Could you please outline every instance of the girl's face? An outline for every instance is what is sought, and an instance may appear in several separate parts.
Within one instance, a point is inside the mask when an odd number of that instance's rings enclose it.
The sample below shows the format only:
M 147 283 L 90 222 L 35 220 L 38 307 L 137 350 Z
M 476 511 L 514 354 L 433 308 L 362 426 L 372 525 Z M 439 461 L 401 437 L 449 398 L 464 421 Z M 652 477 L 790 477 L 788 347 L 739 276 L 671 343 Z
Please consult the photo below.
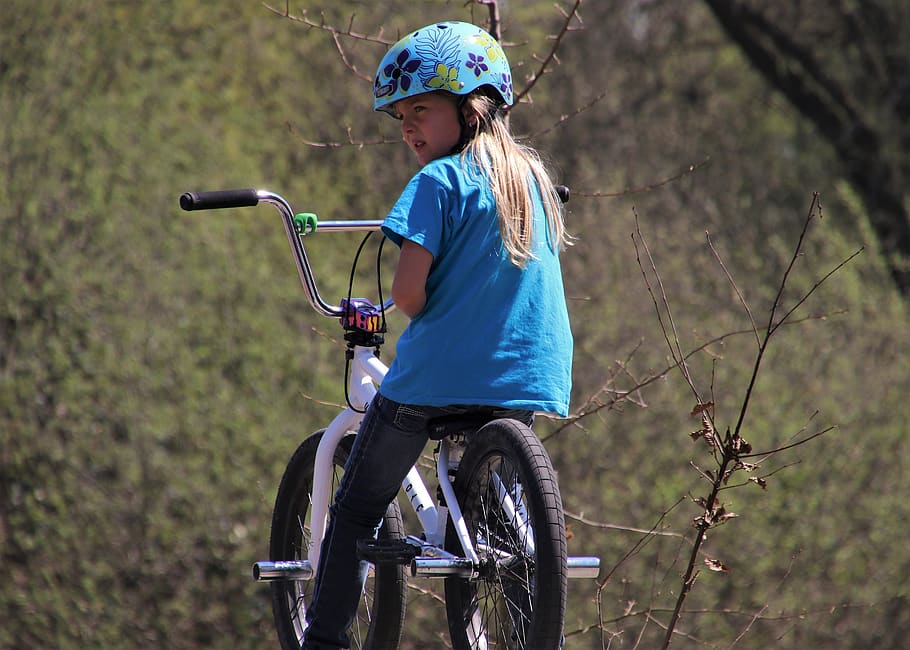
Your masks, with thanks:
M 402 122 L 401 126 L 403 138 L 417 158 L 421 166 L 448 154 L 458 143 L 461 137 L 461 126 L 456 99 L 447 93 L 434 91 L 402 99 L 395 103 L 394 110 Z

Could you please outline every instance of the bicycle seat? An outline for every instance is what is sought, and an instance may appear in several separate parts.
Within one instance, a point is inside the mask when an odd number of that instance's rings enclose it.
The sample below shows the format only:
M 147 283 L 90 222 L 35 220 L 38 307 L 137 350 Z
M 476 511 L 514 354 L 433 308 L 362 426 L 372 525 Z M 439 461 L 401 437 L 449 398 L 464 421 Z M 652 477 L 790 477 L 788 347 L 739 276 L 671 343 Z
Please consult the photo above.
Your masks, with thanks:
M 452 435 L 474 432 L 492 420 L 496 419 L 496 415 L 491 411 L 477 411 L 466 413 L 441 416 L 429 420 L 427 426 L 430 440 L 441 440 Z
M 530 426 L 533 421 L 533 413 L 529 411 L 518 410 L 495 406 L 470 406 L 466 412 L 449 414 L 430 419 L 427 426 L 430 440 L 440 440 L 451 435 L 472 433 L 493 420 L 502 419 L 516 419 Z

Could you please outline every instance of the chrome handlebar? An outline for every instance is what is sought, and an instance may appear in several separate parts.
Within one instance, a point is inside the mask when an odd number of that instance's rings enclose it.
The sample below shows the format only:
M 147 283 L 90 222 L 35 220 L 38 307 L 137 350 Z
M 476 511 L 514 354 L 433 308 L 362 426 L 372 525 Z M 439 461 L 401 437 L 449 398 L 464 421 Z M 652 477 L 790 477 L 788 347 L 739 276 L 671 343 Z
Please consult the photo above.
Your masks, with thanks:
M 329 304 L 320 295 L 314 274 L 303 241 L 306 231 L 301 231 L 295 221 L 295 215 L 288 201 L 278 194 L 265 190 L 244 189 L 201 192 L 187 192 L 180 196 L 180 205 L 183 210 L 190 211 L 256 206 L 260 203 L 266 203 L 275 207 L 282 217 L 286 234 L 292 250 L 300 279 L 308 300 L 317 313 L 331 317 L 340 317 L 346 312 L 341 306 Z M 381 229 L 382 220 L 340 220 L 318 222 L 318 231 L 376 231 Z M 385 311 L 390 311 L 394 306 L 394 302 L 388 299 L 382 307 Z

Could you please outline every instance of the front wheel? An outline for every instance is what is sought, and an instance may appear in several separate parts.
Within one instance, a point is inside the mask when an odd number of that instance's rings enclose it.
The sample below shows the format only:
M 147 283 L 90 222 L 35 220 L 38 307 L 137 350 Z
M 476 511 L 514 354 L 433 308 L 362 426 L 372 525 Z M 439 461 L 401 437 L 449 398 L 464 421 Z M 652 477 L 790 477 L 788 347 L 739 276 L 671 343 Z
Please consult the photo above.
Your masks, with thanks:
M 303 441 L 288 464 L 280 484 L 273 515 L 270 540 L 270 560 L 275 561 L 306 559 L 310 538 L 309 513 L 316 451 L 323 432 L 319 431 Z M 392 564 L 384 564 L 370 567 L 355 621 L 349 633 L 352 648 L 382 650 L 398 647 L 404 618 L 407 586 L 404 567 Z M 306 609 L 310 602 L 315 581 L 288 581 L 275 581 L 271 584 L 273 612 L 282 650 L 299 650 L 306 625 Z M 392 501 L 379 531 L 379 539 L 399 539 L 403 537 L 403 524 L 397 501 Z M 332 494 L 337 490 L 354 436 L 342 438 L 335 452 Z
M 567 555 L 564 516 L 556 476 L 547 452 L 530 427 L 514 420 L 494 420 L 471 436 L 457 471 L 454 487 L 470 536 L 480 560 L 480 575 L 477 579 L 447 578 L 445 585 L 447 615 L 453 646 L 456 650 L 530 649 L 553 650 L 561 645 L 567 589 Z M 464 554 L 451 523 L 446 534 L 446 550 L 459 555 Z

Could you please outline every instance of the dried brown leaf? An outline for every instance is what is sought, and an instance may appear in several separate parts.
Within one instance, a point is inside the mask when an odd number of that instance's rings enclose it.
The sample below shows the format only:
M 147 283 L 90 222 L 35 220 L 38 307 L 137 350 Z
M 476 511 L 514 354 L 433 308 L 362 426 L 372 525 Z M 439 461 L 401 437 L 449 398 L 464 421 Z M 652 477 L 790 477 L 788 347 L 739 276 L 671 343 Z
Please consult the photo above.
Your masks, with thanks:
M 704 562 L 710 570 L 718 572 L 726 573 L 730 573 L 731 569 L 718 560 L 711 558 L 705 558 Z
M 727 511 L 723 506 L 718 507 L 713 514 L 713 524 L 721 524 L 731 519 L 739 516 L 735 513 Z
M 699 403 L 694 406 L 690 414 L 693 417 L 697 415 L 701 414 L 710 409 L 714 407 L 714 402 L 709 402 L 705 403 Z
M 749 443 L 738 434 L 734 434 L 730 439 L 730 446 L 733 452 L 737 454 L 749 454 L 752 450 L 752 445 Z

